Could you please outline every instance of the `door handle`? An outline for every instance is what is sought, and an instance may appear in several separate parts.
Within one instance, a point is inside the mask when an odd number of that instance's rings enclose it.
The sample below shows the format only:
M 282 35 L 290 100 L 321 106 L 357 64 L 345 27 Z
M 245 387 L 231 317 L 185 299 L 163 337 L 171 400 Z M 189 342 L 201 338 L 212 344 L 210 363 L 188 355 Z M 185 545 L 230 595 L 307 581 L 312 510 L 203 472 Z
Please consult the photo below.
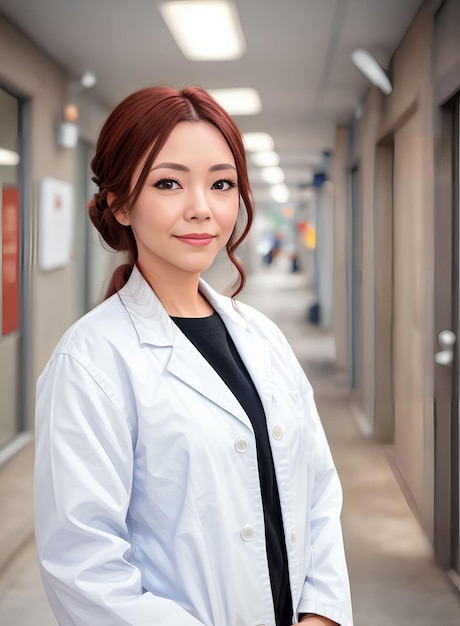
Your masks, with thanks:
M 456 342 L 456 336 L 454 332 L 446 329 L 439 332 L 438 337 L 438 341 L 440 346 L 442 350 L 436 353 L 435 358 L 436 363 L 440 365 L 446 366 L 450 366 L 453 362 L 454 354 L 453 348 Z

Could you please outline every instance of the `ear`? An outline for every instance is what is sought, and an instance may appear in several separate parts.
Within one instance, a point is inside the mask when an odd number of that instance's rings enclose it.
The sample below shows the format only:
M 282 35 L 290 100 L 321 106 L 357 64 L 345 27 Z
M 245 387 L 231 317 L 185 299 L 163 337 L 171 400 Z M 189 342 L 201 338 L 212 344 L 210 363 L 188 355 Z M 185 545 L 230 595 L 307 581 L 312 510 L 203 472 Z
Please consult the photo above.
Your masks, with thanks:
M 129 212 L 118 209 L 115 213 L 111 208 L 115 201 L 115 194 L 112 192 L 107 192 L 107 201 L 108 205 L 117 221 L 124 226 L 130 226 L 130 217 Z

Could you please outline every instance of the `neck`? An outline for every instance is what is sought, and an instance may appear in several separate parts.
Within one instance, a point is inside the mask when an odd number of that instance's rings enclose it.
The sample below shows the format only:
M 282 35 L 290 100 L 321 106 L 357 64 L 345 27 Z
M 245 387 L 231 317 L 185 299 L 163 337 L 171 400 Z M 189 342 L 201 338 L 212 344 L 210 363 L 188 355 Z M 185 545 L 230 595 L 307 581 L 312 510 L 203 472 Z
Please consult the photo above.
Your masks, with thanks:
M 144 277 L 150 285 L 168 314 L 173 317 L 187 317 L 191 318 L 206 317 L 213 313 L 213 308 L 203 295 L 199 292 L 199 282 L 200 274 L 188 274 L 182 277 L 177 277 L 169 281 L 162 280 L 156 275 L 140 267 L 140 270 Z

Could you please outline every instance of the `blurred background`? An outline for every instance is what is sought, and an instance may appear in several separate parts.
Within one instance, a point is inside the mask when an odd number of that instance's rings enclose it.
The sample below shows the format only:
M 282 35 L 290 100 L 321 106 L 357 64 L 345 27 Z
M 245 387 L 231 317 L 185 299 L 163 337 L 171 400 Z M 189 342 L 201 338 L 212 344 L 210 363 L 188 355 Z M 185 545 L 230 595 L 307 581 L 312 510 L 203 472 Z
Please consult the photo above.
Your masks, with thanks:
M 255 225 L 239 251 L 249 277 L 242 298 L 270 315 L 286 333 L 312 383 L 345 490 L 344 526 L 357 626 L 451 626 L 460 624 L 459 387 L 459 292 L 460 0 L 133 0 L 0 0 L 0 511 L 0 624 L 55 624 L 44 596 L 34 556 L 32 494 L 35 382 L 60 336 L 74 321 L 100 301 L 111 272 L 123 259 L 103 247 L 84 210 L 94 190 L 89 166 L 100 127 L 113 107 L 132 91 L 154 84 L 199 84 L 213 94 L 232 115 L 243 133 L 256 209 Z M 228 261 L 220 256 L 205 278 L 224 291 L 233 277 Z

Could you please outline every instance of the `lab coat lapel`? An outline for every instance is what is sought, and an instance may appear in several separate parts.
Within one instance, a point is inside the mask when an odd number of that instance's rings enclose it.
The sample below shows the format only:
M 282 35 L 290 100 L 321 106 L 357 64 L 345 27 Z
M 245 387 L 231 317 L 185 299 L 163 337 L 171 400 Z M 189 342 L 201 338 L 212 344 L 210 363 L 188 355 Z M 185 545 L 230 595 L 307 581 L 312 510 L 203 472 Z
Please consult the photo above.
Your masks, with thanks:
M 202 395 L 244 423 L 248 428 L 252 429 L 250 421 L 240 404 L 227 386 L 213 368 L 172 321 L 154 292 L 135 266 L 127 283 L 119 292 L 119 296 L 130 316 L 137 333 L 140 342 L 162 349 L 156 353 L 169 372 Z
M 158 354 L 169 372 L 212 402 L 233 415 L 252 430 L 251 422 L 236 398 L 214 369 L 173 322 L 161 304 L 154 292 L 142 276 L 135 266 L 127 283 L 119 292 L 119 296 L 130 316 L 139 338 L 140 343 L 145 343 L 163 349 Z M 200 281 L 200 289 L 221 316 L 256 387 L 267 415 L 270 410 L 271 388 L 271 366 L 267 342 L 251 334 L 248 330 L 250 322 L 235 309 L 230 299 L 220 295 L 212 289 L 204 281 Z
M 206 398 L 237 418 L 252 430 L 250 420 L 233 394 L 214 369 L 201 354 L 178 328 L 174 328 L 174 344 L 166 369 L 172 374 Z
M 267 341 L 254 336 L 248 330 L 244 330 L 237 324 L 233 323 L 232 319 L 222 315 L 228 330 L 259 394 L 266 416 L 270 415 L 272 392 L 272 384 L 271 361 L 269 351 L 269 347 Z
M 251 319 L 237 310 L 231 300 L 215 292 L 205 281 L 200 280 L 200 289 L 222 318 L 248 371 L 260 396 L 265 412 L 268 418 L 271 409 L 272 387 L 272 366 L 268 342 L 264 339 L 259 337 L 251 332 Z

